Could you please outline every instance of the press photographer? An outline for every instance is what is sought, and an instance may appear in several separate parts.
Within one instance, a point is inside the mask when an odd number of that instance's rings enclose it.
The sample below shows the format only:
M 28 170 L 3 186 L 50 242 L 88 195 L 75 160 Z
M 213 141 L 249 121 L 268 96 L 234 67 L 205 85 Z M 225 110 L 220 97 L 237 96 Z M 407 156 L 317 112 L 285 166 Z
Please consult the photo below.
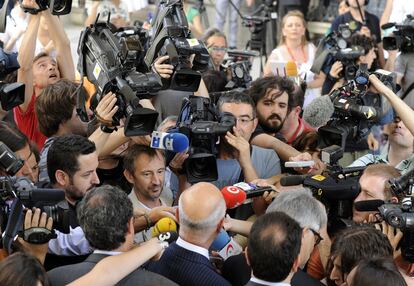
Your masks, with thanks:
M 414 95 L 413 91 L 414 87 L 414 70 L 411 68 L 414 63 L 414 20 L 411 15 L 407 15 L 407 18 L 401 23 L 389 23 L 382 26 L 385 27 L 394 27 L 393 35 L 384 38 L 384 49 L 388 50 L 391 56 L 395 56 L 397 53 L 396 49 L 400 52 L 395 60 L 394 72 L 397 74 L 397 83 L 401 85 L 401 89 L 398 94 L 409 106 L 414 107 Z

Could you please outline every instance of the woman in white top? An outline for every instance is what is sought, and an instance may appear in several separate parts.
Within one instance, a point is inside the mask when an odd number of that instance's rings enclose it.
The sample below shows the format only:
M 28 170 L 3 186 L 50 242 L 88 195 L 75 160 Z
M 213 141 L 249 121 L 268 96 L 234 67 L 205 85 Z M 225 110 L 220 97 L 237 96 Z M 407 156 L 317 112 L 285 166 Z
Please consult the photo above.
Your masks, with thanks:
M 266 76 L 279 74 L 283 75 L 285 71 L 276 71 L 277 63 L 286 63 L 293 60 L 296 64 L 298 69 L 298 73 L 302 79 L 306 80 L 307 86 L 307 90 L 305 94 L 305 101 L 304 106 L 311 102 L 316 96 L 320 95 L 320 89 L 324 80 L 322 73 L 321 76 L 313 74 L 310 70 L 313 63 L 316 50 L 316 47 L 311 43 L 307 42 L 305 35 L 306 29 L 306 22 L 302 13 L 297 10 L 289 12 L 283 17 L 281 27 L 282 36 L 279 46 L 273 50 L 269 57 L 264 70 L 264 75 Z

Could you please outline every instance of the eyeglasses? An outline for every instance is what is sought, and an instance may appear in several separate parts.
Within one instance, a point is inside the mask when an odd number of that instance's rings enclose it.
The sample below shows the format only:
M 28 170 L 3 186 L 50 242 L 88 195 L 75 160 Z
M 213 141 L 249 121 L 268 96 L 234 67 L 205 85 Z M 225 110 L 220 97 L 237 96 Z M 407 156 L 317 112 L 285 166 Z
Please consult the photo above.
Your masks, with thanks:
M 223 47 L 211 47 L 208 49 L 211 53 L 211 51 L 218 52 L 223 52 L 223 53 L 227 52 L 227 48 Z
M 246 125 L 253 121 L 256 118 L 249 119 L 251 118 L 239 117 L 241 118 L 236 118 L 236 122 L 241 125 Z
M 313 234 L 315 238 L 315 241 L 314 246 L 317 246 L 323 239 L 320 234 L 316 231 L 310 228 L 309 229 Z

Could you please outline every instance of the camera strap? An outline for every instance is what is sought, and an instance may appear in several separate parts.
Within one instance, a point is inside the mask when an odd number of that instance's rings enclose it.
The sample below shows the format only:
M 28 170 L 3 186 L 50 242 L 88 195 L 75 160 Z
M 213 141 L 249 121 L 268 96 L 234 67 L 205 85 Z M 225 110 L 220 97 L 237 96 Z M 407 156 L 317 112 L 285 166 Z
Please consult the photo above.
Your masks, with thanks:
M 0 11 L 0 33 L 4 33 L 5 31 L 6 26 L 7 10 L 8 5 L 9 1 L 10 0 L 5 0 L 3 6 Z
M 81 37 L 79 41 L 81 44 L 78 48 L 79 60 L 78 65 L 80 76 L 80 83 L 76 91 L 76 111 L 80 119 L 84 122 L 88 122 L 89 120 L 85 105 L 86 101 L 86 97 L 85 94 L 82 89 L 84 80 L 85 61 L 84 59 L 85 37 L 90 33 L 91 29 L 90 27 L 87 27 L 83 33 L 82 32 Z
M 19 231 L 19 236 L 23 238 L 26 242 L 34 244 L 42 244 L 46 243 L 52 239 L 58 238 L 57 237 L 57 236 L 53 229 L 51 230 L 48 229 L 43 227 L 33 227 L 20 232 Z
M 7 221 L 7 225 L 4 232 L 2 236 L 2 240 L 3 248 L 6 249 L 9 254 L 13 253 L 12 252 L 12 245 L 17 236 L 18 232 L 18 231 L 21 227 L 23 223 L 23 206 L 21 202 L 18 198 L 14 198 L 10 208 L 9 217 Z
M 412 82 L 408 88 L 404 92 L 400 98 L 402 99 L 400 100 L 404 100 L 408 95 L 414 88 L 414 82 Z

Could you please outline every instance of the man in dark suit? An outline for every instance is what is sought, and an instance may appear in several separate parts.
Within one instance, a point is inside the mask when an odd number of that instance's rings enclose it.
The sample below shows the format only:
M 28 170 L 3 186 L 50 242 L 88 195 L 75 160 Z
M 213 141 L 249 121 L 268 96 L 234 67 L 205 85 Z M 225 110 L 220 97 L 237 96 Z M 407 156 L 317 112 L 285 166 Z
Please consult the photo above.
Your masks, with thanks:
M 107 256 L 114 255 L 130 250 L 133 245 L 134 232 L 132 204 L 125 192 L 115 187 L 107 185 L 103 185 L 88 192 L 79 204 L 78 211 L 78 219 L 81 226 L 90 245 L 96 249 L 84 262 L 76 264 L 56 268 L 48 272 L 49 279 L 52 285 L 66 285 L 87 273 L 101 260 Z M 157 274 L 141 269 L 137 269 L 118 283 L 118 285 L 177 285 L 165 278 Z
M 302 231 L 298 223 L 287 215 L 281 212 L 271 212 L 259 217 L 254 223 L 250 232 L 248 245 L 246 249 L 246 256 L 248 263 L 251 267 L 252 271 L 252 276 L 246 285 L 250 286 L 257 285 L 275 285 L 286 286 L 291 285 L 290 282 L 299 265 L 299 255 L 301 243 Z
M 170 245 L 165 251 L 159 261 L 150 263 L 147 268 L 168 278 L 182 286 L 230 286 L 229 282 L 219 275 L 210 262 L 208 249 L 222 228 L 224 218 L 226 210 L 225 201 L 220 191 L 213 185 L 209 183 L 197 183 L 183 192 L 179 199 L 179 207 L 177 211 L 177 216 L 180 225 L 179 236 L 177 242 Z

